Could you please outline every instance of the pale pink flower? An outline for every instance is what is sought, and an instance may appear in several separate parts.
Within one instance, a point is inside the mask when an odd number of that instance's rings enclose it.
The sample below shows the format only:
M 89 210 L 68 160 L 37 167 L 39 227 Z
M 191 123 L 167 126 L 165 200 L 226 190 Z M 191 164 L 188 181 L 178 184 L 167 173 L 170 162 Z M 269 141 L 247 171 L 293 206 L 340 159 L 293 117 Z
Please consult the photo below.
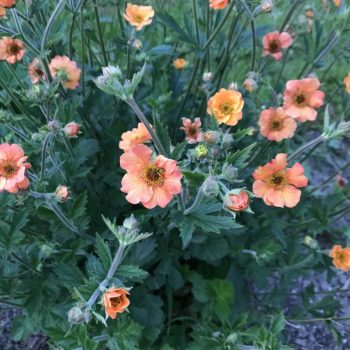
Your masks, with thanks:
M 194 122 L 187 118 L 182 118 L 183 125 L 180 129 L 184 131 L 186 136 L 186 139 L 189 144 L 194 144 L 202 141 L 203 139 L 203 134 L 201 128 L 201 123 L 200 118 L 195 118 Z
M 287 48 L 291 46 L 293 42 L 293 39 L 289 33 L 285 32 L 280 33 L 276 31 L 275 32 L 271 32 L 267 34 L 263 37 L 263 56 L 271 55 L 275 60 L 280 60 L 283 56 L 282 49 Z

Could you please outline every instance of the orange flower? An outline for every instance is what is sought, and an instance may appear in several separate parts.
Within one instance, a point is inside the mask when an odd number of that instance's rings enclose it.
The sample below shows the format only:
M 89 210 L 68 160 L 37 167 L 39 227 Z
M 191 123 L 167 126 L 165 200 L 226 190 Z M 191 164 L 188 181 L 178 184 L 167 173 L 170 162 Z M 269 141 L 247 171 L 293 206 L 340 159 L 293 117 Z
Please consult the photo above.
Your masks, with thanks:
M 308 120 L 313 121 L 316 119 L 317 115 L 316 109 L 320 107 L 324 104 L 325 93 L 317 89 L 320 87 L 320 81 L 316 78 L 306 78 L 301 80 L 291 80 L 287 82 L 286 86 L 286 90 L 284 92 L 284 103 L 283 107 L 289 116 L 296 119 L 301 122 L 304 122 Z
M 16 0 L 0 0 L 0 6 L 5 8 L 9 8 L 15 5 L 16 4 Z
M 129 24 L 136 27 L 136 30 L 142 30 L 143 27 L 152 23 L 152 19 L 154 16 L 154 11 L 152 7 L 153 6 L 143 6 L 135 5 L 128 3 L 127 2 L 126 14 L 125 12 L 124 17 L 129 23 Z
M 6 60 L 8 63 L 13 64 L 19 61 L 21 61 L 25 53 L 25 50 L 24 45 L 22 41 L 18 39 L 14 39 L 9 37 L 3 37 L 0 41 L 0 60 Z
M 262 111 L 259 121 L 260 131 L 261 134 L 271 141 L 276 141 L 278 142 L 284 139 L 290 138 L 294 136 L 294 133 L 297 127 L 297 124 L 293 118 L 287 116 L 283 108 L 279 107 L 277 109 L 271 108 Z
M 229 1 L 230 0 L 209 0 L 209 6 L 212 8 L 216 10 L 220 10 L 225 8 L 228 5 Z
M 274 31 L 276 32 L 271 32 L 267 34 L 263 37 L 263 56 L 270 55 L 276 60 L 280 60 L 283 57 L 282 48 L 287 48 L 291 46 L 293 42 L 293 40 L 290 34 L 286 32 L 278 33 L 280 32 Z
M 34 60 L 29 64 L 28 69 L 28 73 L 30 77 L 33 84 L 36 84 L 40 82 L 40 80 L 44 80 L 45 79 L 45 75 L 40 61 L 38 58 L 34 58 Z
M 224 199 L 224 203 L 227 209 L 231 211 L 237 212 L 244 211 L 249 207 L 249 198 L 247 192 L 243 191 L 238 192 L 237 194 L 233 193 L 228 193 Z
M 201 128 L 201 123 L 200 118 L 195 118 L 194 122 L 187 118 L 182 118 L 183 123 L 183 127 L 179 128 L 185 132 L 187 142 L 190 144 L 194 144 L 203 140 L 203 136 Z
M 168 159 L 160 155 L 152 161 L 152 150 L 148 147 L 144 145 L 136 145 L 130 150 L 124 153 L 120 158 L 120 166 L 128 172 L 123 178 L 121 191 L 127 194 L 126 198 L 130 203 L 135 204 L 142 203 L 146 208 L 150 209 L 159 206 L 165 208 L 172 199 L 174 195 L 180 193 L 182 188 L 181 183 L 182 174 L 178 168 L 175 160 Z
M 343 0 L 333 0 L 334 5 L 337 7 L 339 7 L 341 5 L 342 1 Z
M 235 90 L 230 90 L 222 89 L 209 99 L 208 103 L 207 114 L 213 114 L 217 120 L 219 124 L 224 123 L 228 125 L 233 126 L 237 124 L 240 119 L 242 119 L 242 111 L 244 104 L 241 93 Z
M 74 90 L 79 86 L 79 82 L 81 70 L 77 66 L 76 62 L 71 60 L 66 56 L 55 56 L 51 61 L 49 65 L 49 69 L 53 77 L 57 77 L 61 79 L 62 84 L 65 88 Z
M 173 59 L 173 64 L 175 68 L 181 70 L 185 68 L 186 64 L 186 60 L 182 58 L 178 58 L 174 60 Z
M 348 94 L 349 93 L 350 95 L 350 71 L 346 77 L 345 77 L 343 81 L 345 85 L 345 88 Z
M 31 167 L 31 163 L 26 163 L 27 157 L 24 153 L 23 149 L 19 145 L 15 144 L 9 144 L 5 143 L 0 145 L 0 192 L 5 191 L 12 193 L 17 193 L 21 189 L 27 189 L 29 186 L 29 180 L 25 175 L 25 171 Z
M 108 316 L 114 319 L 116 318 L 118 313 L 123 313 L 126 308 L 130 305 L 130 302 L 127 296 L 130 294 L 128 291 L 122 288 L 109 288 L 104 294 L 102 299 L 102 303 Z
M 0 6 L 0 17 L 4 17 L 6 15 L 6 11 L 4 7 Z
M 329 254 L 329 256 L 333 258 L 333 263 L 335 267 L 341 270 L 346 272 L 350 270 L 350 247 L 344 248 L 343 249 L 341 245 L 334 245 Z
M 122 139 L 123 140 L 119 142 L 119 148 L 125 151 L 128 151 L 132 149 L 135 145 L 145 143 L 143 142 L 149 141 L 151 140 L 151 136 L 143 123 L 138 123 L 138 127 L 134 128 L 130 131 L 124 132 L 121 137 Z
M 283 207 L 285 206 L 289 208 L 295 207 L 300 202 L 301 192 L 298 188 L 307 186 L 308 180 L 304 174 L 304 167 L 299 163 L 294 164 L 292 168 L 287 168 L 287 154 L 281 153 L 276 156 L 277 157 L 264 166 L 259 166 L 252 175 L 254 179 L 253 187 L 253 191 L 256 197 L 263 199 L 266 205 L 270 206 Z

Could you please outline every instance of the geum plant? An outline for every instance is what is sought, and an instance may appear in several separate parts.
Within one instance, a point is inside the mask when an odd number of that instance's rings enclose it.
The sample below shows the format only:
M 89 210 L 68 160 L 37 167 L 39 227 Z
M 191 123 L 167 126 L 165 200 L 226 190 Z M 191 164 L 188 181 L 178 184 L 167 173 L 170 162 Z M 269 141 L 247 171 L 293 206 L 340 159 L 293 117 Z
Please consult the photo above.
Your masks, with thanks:
M 286 309 L 290 289 L 298 288 L 297 279 L 314 271 L 335 275 L 337 269 L 346 272 L 350 269 L 350 254 L 341 221 L 349 212 L 349 186 L 341 175 L 350 165 L 347 161 L 335 161 L 343 137 L 349 135 L 348 109 L 350 88 L 349 57 L 347 38 L 349 32 L 348 9 L 344 1 L 261 1 L 225 0 L 195 1 L 155 1 L 149 4 L 97 0 L 43 1 L 0 0 L 1 109 L 0 114 L 0 256 L 0 307 L 18 309 L 12 328 L 13 339 L 19 341 L 34 333 L 43 333 L 51 349 L 288 349 L 284 325 L 324 320 L 336 336 L 340 320 L 346 320 L 334 295 L 341 290 L 314 293 L 315 287 L 312 281 L 299 293 L 300 303 Z M 315 176 L 328 161 L 335 170 L 320 183 Z

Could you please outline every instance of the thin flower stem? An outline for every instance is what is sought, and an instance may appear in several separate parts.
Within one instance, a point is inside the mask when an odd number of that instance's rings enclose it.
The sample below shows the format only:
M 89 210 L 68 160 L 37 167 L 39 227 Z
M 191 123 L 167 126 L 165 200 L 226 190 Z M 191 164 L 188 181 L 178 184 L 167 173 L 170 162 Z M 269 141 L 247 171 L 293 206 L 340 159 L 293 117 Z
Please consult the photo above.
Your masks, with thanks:
M 255 24 L 253 18 L 251 21 L 252 40 L 252 50 L 251 67 L 251 71 L 253 71 L 255 70 L 256 52 L 256 37 Z
M 198 23 L 198 18 L 197 11 L 196 0 L 192 0 L 193 11 L 194 17 L 195 26 L 196 34 L 197 45 L 199 46 L 200 44 L 200 39 Z
M 121 244 L 120 244 L 117 251 L 115 256 L 109 269 L 106 277 L 99 285 L 93 293 L 87 302 L 87 306 L 90 310 L 95 303 L 101 292 L 105 289 L 109 282 L 113 277 L 116 271 L 122 260 L 125 249 L 125 245 Z
M 41 169 L 39 179 L 40 183 L 41 182 L 44 176 L 45 170 L 45 163 L 46 159 L 47 149 L 51 140 L 53 136 L 53 135 L 50 131 L 46 136 L 44 140 L 41 156 Z
M 83 3 L 80 13 L 80 20 L 81 40 L 81 57 L 82 55 L 81 62 L 81 79 L 82 93 L 84 99 L 85 97 L 85 47 L 84 28 L 84 20 Z
M 293 4 L 291 6 L 280 28 L 279 32 L 283 32 L 286 28 L 286 27 L 291 19 L 293 14 L 297 8 L 303 1 L 304 0 L 295 0 Z
M 165 156 L 168 156 L 165 151 L 162 144 L 151 125 L 148 121 L 146 117 L 143 113 L 134 99 L 127 98 L 125 101 L 133 110 L 138 117 L 140 121 L 144 124 L 150 134 L 155 145 L 159 153 Z
M 130 34 L 130 37 L 127 43 L 127 79 L 131 79 L 131 48 L 132 42 L 134 38 L 135 33 L 135 29 L 133 28 Z
M 289 163 L 291 161 L 298 156 L 308 149 L 325 141 L 327 139 L 323 136 L 325 135 L 321 135 L 314 139 L 302 146 L 291 155 L 288 158 Z
M 99 38 L 100 43 L 103 57 L 103 62 L 106 67 L 108 64 L 108 60 L 104 42 L 103 34 L 101 26 L 100 19 L 99 15 L 98 8 L 97 0 L 93 0 L 93 4 L 95 17 L 96 19 L 98 32 Z
M 205 51 L 216 37 L 226 22 L 235 4 L 235 1 L 232 1 L 225 14 L 223 18 L 216 28 L 215 29 L 207 41 L 204 45 L 202 49 L 204 51 Z

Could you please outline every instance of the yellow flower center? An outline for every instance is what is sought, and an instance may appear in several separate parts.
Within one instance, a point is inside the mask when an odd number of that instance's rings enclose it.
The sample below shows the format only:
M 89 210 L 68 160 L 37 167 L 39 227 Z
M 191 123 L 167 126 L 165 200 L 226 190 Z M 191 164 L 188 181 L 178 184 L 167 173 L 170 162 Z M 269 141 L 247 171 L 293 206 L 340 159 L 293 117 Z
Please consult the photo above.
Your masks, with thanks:
M 1 166 L 0 168 L 0 175 L 8 179 L 9 178 L 10 178 L 17 172 L 18 168 L 15 164 L 8 162 Z
M 283 188 L 287 181 L 286 176 L 284 172 L 275 172 L 269 177 L 268 181 L 267 181 L 270 186 L 276 189 L 280 189 Z
M 165 169 L 160 167 L 158 167 L 154 164 L 153 163 L 148 165 L 147 166 L 144 170 L 143 174 L 141 176 L 148 186 L 153 187 L 159 187 L 163 185 L 164 183 L 164 177 Z
M 231 103 L 229 102 L 225 102 L 221 104 L 220 107 L 221 112 L 226 115 L 231 114 L 233 111 L 233 107 Z
M 136 23 L 140 24 L 144 22 L 144 16 L 143 16 L 139 14 L 137 15 L 135 15 L 134 20 Z
M 336 260 L 340 261 L 338 262 L 343 262 L 345 259 L 345 254 L 342 252 L 338 252 L 336 256 Z

